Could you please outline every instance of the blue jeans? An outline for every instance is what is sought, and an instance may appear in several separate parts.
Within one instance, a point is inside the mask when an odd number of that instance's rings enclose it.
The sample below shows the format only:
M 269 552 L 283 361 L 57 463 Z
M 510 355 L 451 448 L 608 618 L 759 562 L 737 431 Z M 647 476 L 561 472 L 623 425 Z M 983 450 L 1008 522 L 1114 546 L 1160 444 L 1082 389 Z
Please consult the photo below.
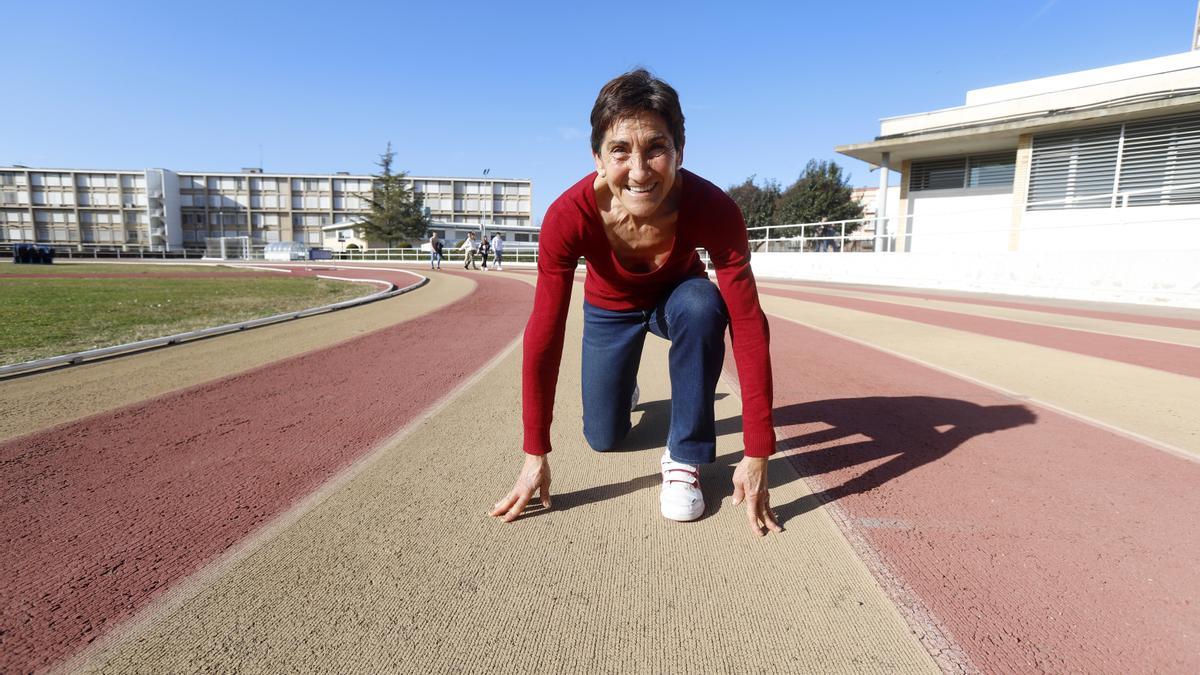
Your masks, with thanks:
M 442 257 L 441 253 L 432 250 L 430 259 L 431 269 L 436 267 L 440 269 L 440 264 Z
M 714 400 L 725 352 L 724 335 L 728 322 L 726 308 L 716 286 L 706 278 L 694 277 L 683 281 L 666 294 L 653 310 L 613 311 L 599 308 L 585 301 L 582 359 L 582 395 L 585 439 L 593 449 L 601 452 L 614 449 L 630 431 L 630 402 L 635 385 L 646 333 L 650 332 L 670 341 L 669 364 L 672 398 L 667 448 L 675 461 L 691 464 L 712 463 L 715 459 Z

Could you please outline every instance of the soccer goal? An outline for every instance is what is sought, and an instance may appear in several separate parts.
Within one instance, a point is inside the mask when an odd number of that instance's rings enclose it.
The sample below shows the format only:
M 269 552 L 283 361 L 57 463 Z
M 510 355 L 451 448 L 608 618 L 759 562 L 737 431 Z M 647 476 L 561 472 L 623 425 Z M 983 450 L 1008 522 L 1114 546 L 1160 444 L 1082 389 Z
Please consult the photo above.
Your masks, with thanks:
M 246 236 L 236 236 L 232 237 L 214 237 L 206 238 L 206 250 L 204 259 L 221 260 L 247 260 L 251 258 L 250 238 Z

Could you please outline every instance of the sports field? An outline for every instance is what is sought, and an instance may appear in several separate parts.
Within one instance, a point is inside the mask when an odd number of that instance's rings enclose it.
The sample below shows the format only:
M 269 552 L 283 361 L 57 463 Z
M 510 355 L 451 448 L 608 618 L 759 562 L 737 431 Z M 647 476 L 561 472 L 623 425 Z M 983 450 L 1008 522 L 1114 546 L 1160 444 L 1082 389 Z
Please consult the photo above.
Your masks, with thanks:
M 555 402 L 553 504 L 505 525 L 485 515 L 521 466 L 521 336 L 535 293 L 533 270 L 483 272 L 338 264 L 337 277 L 376 278 L 414 292 L 338 312 L 0 382 L 0 527 L 9 555 L 0 557 L 0 672 L 498 672 L 1049 673 L 1200 672 L 1200 593 L 1194 565 L 1200 552 L 1200 434 L 1200 312 L 973 294 L 759 279 L 759 298 L 771 328 L 777 454 L 770 460 L 771 504 L 787 531 L 756 538 L 730 497 L 730 477 L 743 449 L 739 390 L 731 354 L 716 394 L 717 461 L 700 469 L 707 513 L 693 524 L 665 521 L 658 511 L 659 471 L 671 410 L 667 341 L 648 337 L 640 366 L 641 401 L 631 415 L 632 431 L 616 452 L 594 453 L 583 443 L 580 395 L 583 275 L 574 288 Z
M 338 302 L 374 292 L 370 286 L 279 273 L 208 266 L 90 264 L 21 265 L 0 264 L 0 365 L 15 363 L 162 336 Z

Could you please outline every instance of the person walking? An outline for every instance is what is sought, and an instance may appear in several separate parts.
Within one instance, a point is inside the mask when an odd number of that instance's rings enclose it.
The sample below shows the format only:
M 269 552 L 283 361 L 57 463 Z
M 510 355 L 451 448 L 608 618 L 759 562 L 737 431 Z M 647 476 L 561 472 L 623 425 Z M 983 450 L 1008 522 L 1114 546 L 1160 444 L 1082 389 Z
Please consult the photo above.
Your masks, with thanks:
M 440 269 L 440 265 L 442 257 L 443 244 L 436 231 L 434 232 L 429 241 L 430 247 L 430 263 L 431 269 Z
M 498 232 L 493 237 L 491 243 L 491 248 L 493 253 L 494 261 L 493 269 L 497 271 L 502 271 L 502 256 L 504 249 L 504 240 Z
M 474 232 L 469 232 L 467 238 L 460 248 L 465 252 L 465 256 L 464 269 L 479 269 L 476 265 L 475 259 L 479 244 L 475 237 Z
M 481 258 L 481 262 L 483 270 L 488 270 L 488 256 L 491 249 L 490 244 L 485 234 L 482 238 L 479 248 L 479 254 Z

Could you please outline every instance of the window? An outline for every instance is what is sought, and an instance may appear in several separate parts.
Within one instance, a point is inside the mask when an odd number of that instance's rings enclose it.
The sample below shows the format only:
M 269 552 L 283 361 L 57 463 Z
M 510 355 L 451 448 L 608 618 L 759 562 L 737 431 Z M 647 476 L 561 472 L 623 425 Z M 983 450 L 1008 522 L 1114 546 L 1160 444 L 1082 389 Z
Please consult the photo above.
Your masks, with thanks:
M 1015 151 L 982 155 L 914 161 L 910 170 L 909 183 L 909 191 L 1002 187 L 1012 186 L 1015 170 Z M 527 201 L 522 201 L 522 210 L 528 211 Z
M 1200 114 L 1125 124 L 1118 193 L 1129 193 L 1119 205 L 1138 206 L 1184 204 L 1200 204 L 1200 187 L 1189 187 L 1200 183 Z
M 1111 207 L 1122 126 L 1111 126 L 1036 136 L 1033 140 L 1027 210 L 1037 210 L 1079 208 L 1106 208 Z

